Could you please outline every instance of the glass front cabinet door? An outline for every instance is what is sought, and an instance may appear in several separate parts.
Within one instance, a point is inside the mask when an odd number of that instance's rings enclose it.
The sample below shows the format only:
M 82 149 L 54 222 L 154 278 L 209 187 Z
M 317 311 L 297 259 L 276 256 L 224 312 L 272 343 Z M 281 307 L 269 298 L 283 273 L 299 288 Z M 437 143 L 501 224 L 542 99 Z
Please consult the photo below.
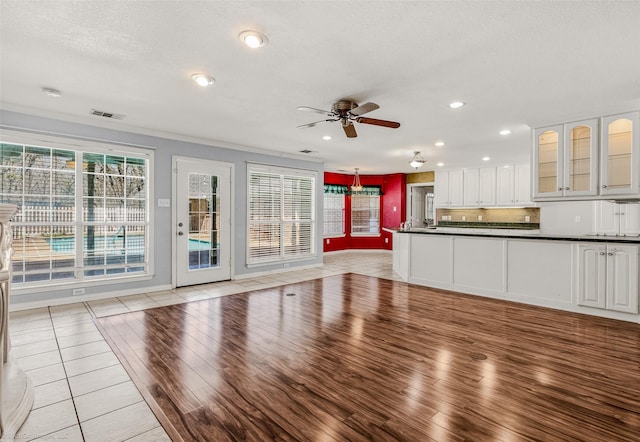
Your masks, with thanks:
M 601 146 L 600 195 L 640 195 L 640 112 L 625 113 L 602 118 L 601 132 L 602 130 Z
M 598 118 L 577 122 L 569 123 L 564 126 L 565 142 L 563 180 L 562 190 L 564 196 L 594 196 L 598 194 Z
M 563 165 L 563 125 L 556 125 L 534 130 L 534 153 L 533 164 L 535 169 L 534 174 L 534 198 L 557 198 L 563 196 L 563 183 L 562 179 Z

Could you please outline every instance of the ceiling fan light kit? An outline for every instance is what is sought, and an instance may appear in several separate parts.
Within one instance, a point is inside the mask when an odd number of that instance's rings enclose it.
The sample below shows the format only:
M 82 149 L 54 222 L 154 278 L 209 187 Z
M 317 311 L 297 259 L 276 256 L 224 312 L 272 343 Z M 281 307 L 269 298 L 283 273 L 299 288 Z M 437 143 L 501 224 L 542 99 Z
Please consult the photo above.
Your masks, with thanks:
M 313 127 L 322 122 L 331 122 L 340 121 L 345 134 L 349 138 L 354 138 L 358 136 L 353 122 L 391 128 L 396 128 L 400 127 L 400 123 L 391 121 L 364 117 L 362 115 L 380 108 L 377 104 L 370 102 L 360 105 L 353 101 L 349 100 L 340 100 L 333 104 L 331 112 L 324 110 L 306 106 L 299 106 L 297 109 L 301 111 L 309 111 L 322 114 L 329 118 L 318 121 L 302 125 L 297 127 Z
M 414 151 L 414 155 L 412 160 L 409 162 L 410 166 L 416 169 L 417 169 L 425 164 L 426 162 L 419 151 Z

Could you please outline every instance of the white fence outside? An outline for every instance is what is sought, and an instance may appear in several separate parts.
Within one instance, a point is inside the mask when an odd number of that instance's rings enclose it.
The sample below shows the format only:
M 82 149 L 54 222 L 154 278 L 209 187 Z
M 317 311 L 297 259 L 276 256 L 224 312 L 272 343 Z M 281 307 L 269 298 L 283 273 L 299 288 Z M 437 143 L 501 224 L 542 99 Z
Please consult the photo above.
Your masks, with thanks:
M 22 206 L 13 218 L 13 237 L 17 238 L 23 236 L 41 235 L 50 236 L 71 235 L 75 234 L 76 211 L 75 207 Z M 91 224 L 102 229 L 101 231 L 107 234 L 117 232 L 123 225 L 128 233 L 145 232 L 146 212 L 145 208 L 126 208 L 116 207 L 114 208 L 94 208 Z M 82 217 L 85 222 L 89 220 L 89 209 L 82 208 Z

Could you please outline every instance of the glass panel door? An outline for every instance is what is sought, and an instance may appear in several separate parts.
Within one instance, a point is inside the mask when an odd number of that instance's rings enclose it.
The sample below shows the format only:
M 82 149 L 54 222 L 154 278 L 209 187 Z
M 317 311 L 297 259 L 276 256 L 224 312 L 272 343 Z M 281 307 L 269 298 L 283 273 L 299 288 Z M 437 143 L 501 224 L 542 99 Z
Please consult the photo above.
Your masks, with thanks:
M 220 197 L 218 191 L 218 176 L 214 175 L 197 173 L 189 173 L 189 205 L 188 266 L 190 270 L 212 268 L 219 267 L 219 247 L 218 236 L 220 228 L 219 221 Z
M 230 194 L 231 178 L 231 165 L 204 160 L 176 159 L 174 163 L 177 169 L 176 182 L 176 196 L 174 217 L 175 225 L 176 287 L 231 279 L 231 234 L 230 230 L 231 200 Z

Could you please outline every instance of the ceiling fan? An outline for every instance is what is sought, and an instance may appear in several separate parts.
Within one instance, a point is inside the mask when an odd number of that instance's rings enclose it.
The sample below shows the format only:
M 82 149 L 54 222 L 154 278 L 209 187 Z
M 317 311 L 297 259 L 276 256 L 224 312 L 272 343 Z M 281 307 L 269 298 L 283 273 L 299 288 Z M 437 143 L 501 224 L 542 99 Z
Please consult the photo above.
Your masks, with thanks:
M 297 109 L 301 111 L 310 111 L 326 115 L 329 118 L 311 123 L 302 125 L 297 127 L 313 127 L 322 122 L 331 122 L 340 121 L 347 138 L 354 138 L 358 136 L 353 122 L 392 128 L 396 128 L 400 127 L 400 123 L 391 121 L 364 117 L 362 115 L 380 108 L 377 104 L 370 102 L 361 105 L 349 100 L 340 100 L 333 104 L 331 112 L 307 106 L 299 106 Z

